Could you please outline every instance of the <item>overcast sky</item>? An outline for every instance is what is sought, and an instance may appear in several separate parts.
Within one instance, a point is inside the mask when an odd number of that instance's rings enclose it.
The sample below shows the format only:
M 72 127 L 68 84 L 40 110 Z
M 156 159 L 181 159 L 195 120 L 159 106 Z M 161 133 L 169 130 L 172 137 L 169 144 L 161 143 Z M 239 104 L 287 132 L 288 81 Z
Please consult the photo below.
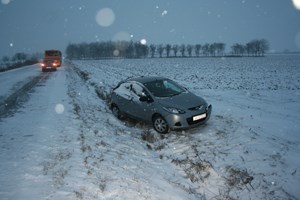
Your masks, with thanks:
M 149 44 L 200 44 L 216 42 L 222 42 L 226 44 L 227 51 L 229 51 L 232 44 L 237 43 L 245 44 L 253 39 L 267 39 L 270 43 L 271 50 L 276 52 L 285 50 L 300 51 L 300 6 L 295 6 L 299 0 L 277 0 L 1 0 L 0 7 L 0 58 L 5 55 L 10 56 L 17 52 L 33 53 L 42 52 L 46 49 L 61 49 L 64 53 L 66 46 L 70 43 L 76 43 L 115 40 L 128 40 L 139 41 L 143 39 Z

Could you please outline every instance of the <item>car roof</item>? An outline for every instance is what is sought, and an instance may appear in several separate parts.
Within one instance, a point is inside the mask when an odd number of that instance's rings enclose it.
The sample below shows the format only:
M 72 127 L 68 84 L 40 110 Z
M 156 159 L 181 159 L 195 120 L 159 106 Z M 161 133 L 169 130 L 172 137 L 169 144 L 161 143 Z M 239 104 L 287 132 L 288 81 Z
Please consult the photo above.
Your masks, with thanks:
M 154 77 L 150 76 L 144 77 L 143 75 L 143 77 L 131 78 L 126 80 L 125 82 L 130 81 L 135 81 L 143 84 L 146 83 L 158 80 L 164 80 L 168 79 L 164 77 L 152 76 Z

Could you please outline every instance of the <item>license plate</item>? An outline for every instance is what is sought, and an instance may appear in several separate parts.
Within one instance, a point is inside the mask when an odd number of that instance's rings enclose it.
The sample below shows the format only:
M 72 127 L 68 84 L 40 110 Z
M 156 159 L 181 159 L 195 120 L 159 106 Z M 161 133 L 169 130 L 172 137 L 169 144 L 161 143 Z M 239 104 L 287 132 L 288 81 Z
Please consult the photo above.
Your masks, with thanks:
M 206 117 L 206 113 L 199 115 L 193 117 L 193 121 L 201 120 L 202 119 Z

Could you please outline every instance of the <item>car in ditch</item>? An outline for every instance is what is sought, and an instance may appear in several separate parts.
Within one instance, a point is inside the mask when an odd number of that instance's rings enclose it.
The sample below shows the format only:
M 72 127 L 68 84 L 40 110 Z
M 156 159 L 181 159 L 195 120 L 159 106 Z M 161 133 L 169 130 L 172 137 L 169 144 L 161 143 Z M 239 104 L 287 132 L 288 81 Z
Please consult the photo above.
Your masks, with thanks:
M 154 129 L 160 133 L 167 133 L 171 130 L 185 129 L 195 127 L 205 123 L 209 120 L 212 109 L 212 105 L 208 104 L 204 99 L 192 93 L 172 80 L 162 77 L 140 77 L 136 78 L 132 78 L 121 82 L 112 90 L 110 106 L 114 115 L 118 118 L 122 118 L 124 116 L 150 123 L 152 123 Z
M 41 67 L 43 72 L 48 71 L 56 71 L 59 64 L 58 62 L 52 59 L 43 59 L 41 63 L 40 61 L 40 67 Z

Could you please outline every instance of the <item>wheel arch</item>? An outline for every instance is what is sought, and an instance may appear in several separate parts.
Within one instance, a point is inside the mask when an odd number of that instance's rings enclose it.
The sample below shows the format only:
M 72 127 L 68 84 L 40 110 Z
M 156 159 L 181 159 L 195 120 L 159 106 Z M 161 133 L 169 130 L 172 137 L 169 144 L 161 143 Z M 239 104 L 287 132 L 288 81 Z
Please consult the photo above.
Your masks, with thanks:
M 156 112 L 157 113 L 153 113 L 152 116 L 151 120 L 152 118 L 152 123 L 154 121 L 155 117 L 163 117 L 161 114 Z

